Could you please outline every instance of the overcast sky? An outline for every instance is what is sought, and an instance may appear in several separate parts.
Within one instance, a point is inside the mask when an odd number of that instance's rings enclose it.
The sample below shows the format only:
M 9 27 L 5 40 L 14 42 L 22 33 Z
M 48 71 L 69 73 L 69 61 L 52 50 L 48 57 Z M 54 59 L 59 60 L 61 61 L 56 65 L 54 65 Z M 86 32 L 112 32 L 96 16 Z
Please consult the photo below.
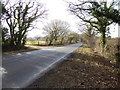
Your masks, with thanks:
M 39 29 L 35 29 L 31 31 L 28 33 L 28 37 L 41 36 L 45 36 L 43 35 L 43 31 L 42 29 L 45 24 L 46 26 L 46 23 L 48 23 L 52 20 L 56 19 L 66 21 L 71 25 L 71 28 L 70 29 L 76 32 L 79 32 L 77 28 L 77 23 L 81 21 L 78 19 L 78 18 L 71 14 L 69 13 L 71 12 L 67 11 L 68 7 L 67 8 L 67 3 L 64 1 L 76 1 L 74 0 L 38 0 L 36 1 L 42 2 L 44 6 L 45 6 L 48 11 L 48 15 L 46 19 L 43 20 L 43 22 L 37 22 L 36 25 L 38 28 Z M 112 37 L 114 37 L 118 36 L 118 30 L 117 32 L 118 27 L 113 25 L 111 26 L 112 32 Z M 11 3 L 13 3 L 18 0 L 10 0 Z M 113 0 L 108 0 L 109 2 Z
M 44 3 L 46 7 L 48 10 L 48 16 L 47 20 L 42 23 L 38 23 L 38 26 L 41 25 L 41 31 L 39 28 L 37 31 L 37 29 L 33 31 L 29 32 L 29 36 L 33 36 L 32 37 L 36 35 L 39 35 L 37 36 L 42 35 L 43 35 L 42 32 L 43 31 L 42 28 L 46 22 L 50 22 L 51 20 L 58 19 L 66 21 L 71 25 L 71 30 L 72 30 L 79 33 L 77 25 L 78 22 L 79 24 L 80 20 L 69 12 L 67 9 L 68 9 L 67 4 L 65 1 L 76 1 L 74 0 L 40 0 L 40 2 Z M 111 25 L 111 29 L 112 37 L 117 37 L 118 35 L 118 26 L 117 25 L 113 26 L 115 25 Z M 113 0 L 108 0 L 110 2 Z
M 73 14 L 72 16 L 68 10 L 67 12 L 67 5 L 65 1 L 63 0 L 40 0 L 40 2 L 42 2 L 45 6 L 47 10 L 48 8 L 48 14 L 47 19 L 42 22 L 43 23 L 38 23 L 37 26 L 41 25 L 39 26 L 41 26 L 41 30 L 39 29 L 37 29 L 33 31 L 29 32 L 29 36 L 33 36 L 32 37 L 36 35 L 43 35 L 42 32 L 43 31 L 42 28 L 44 25 L 52 20 L 56 19 L 66 21 L 71 25 L 71 28 L 70 29 L 74 31 L 78 32 L 76 23 L 79 21 Z

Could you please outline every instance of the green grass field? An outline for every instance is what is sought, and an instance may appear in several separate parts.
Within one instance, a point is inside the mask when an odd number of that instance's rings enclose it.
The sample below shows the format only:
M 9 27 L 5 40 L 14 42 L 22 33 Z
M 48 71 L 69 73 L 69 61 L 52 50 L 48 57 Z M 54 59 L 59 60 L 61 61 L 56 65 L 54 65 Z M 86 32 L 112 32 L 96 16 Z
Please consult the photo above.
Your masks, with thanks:
M 38 45 L 38 41 L 26 41 L 26 45 Z M 46 45 L 46 42 L 44 41 L 39 41 L 39 45 Z

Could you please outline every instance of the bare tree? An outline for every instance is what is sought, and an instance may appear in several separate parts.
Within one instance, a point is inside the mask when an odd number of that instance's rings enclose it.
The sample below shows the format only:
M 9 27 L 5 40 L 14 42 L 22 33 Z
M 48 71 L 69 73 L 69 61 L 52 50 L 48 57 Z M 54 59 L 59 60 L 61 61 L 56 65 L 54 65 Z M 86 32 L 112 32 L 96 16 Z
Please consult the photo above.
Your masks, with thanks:
M 94 50 L 95 40 L 97 33 L 95 29 L 95 28 L 88 24 L 84 24 L 85 27 L 81 29 L 78 30 L 83 34 L 81 34 L 81 38 L 84 42 L 90 46 L 91 50 Z M 81 25 L 79 25 L 79 28 L 81 28 Z
M 5 7 L 8 3 L 10 1 L 8 0 L 5 2 L 0 1 L 0 44 L 3 46 L 5 45 L 8 38 L 7 39 L 8 33 L 8 29 L 5 27 L 4 27 L 2 22 L 3 18 L 4 15 L 7 11 Z M 2 43 L 3 44 L 1 44 L 1 43 Z
M 69 35 L 69 31 L 66 29 L 67 30 L 63 30 L 65 29 L 61 30 L 60 34 L 61 32 L 61 34 L 59 38 L 60 42 L 60 44 L 64 44 L 65 42 L 65 38 Z
M 6 19 L 5 17 L 8 27 L 9 27 L 10 35 L 10 40 L 11 38 L 10 45 L 12 45 L 14 47 L 18 48 L 18 49 L 22 47 L 25 43 L 26 36 L 27 32 L 33 29 L 33 22 L 40 18 L 40 19 L 45 17 L 47 10 L 45 10 L 42 4 L 34 1 L 33 2 L 29 1 L 31 2 L 25 2 L 19 1 L 19 2 L 14 4 L 14 5 L 9 7 L 7 10 L 6 15 Z
M 66 33 L 69 29 L 70 26 L 69 25 L 67 22 L 59 20 L 53 20 L 53 22 L 52 20 L 50 24 L 49 22 L 46 26 L 43 27 L 45 28 L 43 28 L 47 35 L 46 40 L 48 41 L 48 45 L 51 45 L 52 43 L 56 44 L 56 41 L 61 38 L 61 44 L 63 42 L 64 38 L 64 37 Z
M 78 43 L 76 42 L 80 41 L 80 35 L 78 33 L 74 32 L 70 32 L 68 35 L 67 39 L 68 43 L 69 44 L 74 43 Z

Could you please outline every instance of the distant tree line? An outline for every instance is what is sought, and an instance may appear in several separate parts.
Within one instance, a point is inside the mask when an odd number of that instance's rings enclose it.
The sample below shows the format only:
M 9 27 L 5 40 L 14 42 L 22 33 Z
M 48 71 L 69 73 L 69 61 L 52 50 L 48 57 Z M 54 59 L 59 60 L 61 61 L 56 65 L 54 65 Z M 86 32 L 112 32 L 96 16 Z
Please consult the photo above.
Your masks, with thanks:
M 58 44 L 62 44 L 60 45 L 67 43 L 65 44 L 69 43 L 68 44 L 74 43 L 78 43 L 76 42 L 79 41 L 79 34 L 78 34 L 74 32 L 70 31 L 70 26 L 67 22 L 59 20 L 54 20 L 52 21 L 43 27 L 43 29 L 46 35 L 45 37 L 47 44 L 47 45 Z

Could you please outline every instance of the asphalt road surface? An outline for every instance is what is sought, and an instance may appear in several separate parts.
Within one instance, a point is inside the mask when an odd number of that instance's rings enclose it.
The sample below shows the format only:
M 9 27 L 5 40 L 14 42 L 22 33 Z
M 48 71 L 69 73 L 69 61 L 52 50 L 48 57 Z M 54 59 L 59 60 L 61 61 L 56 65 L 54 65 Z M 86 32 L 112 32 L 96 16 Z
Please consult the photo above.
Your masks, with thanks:
M 2 88 L 24 88 L 28 86 L 29 85 L 41 75 L 46 71 L 48 70 L 53 66 L 59 62 L 68 55 L 82 45 L 82 43 L 76 43 L 78 44 L 73 44 L 61 47 L 57 47 L 45 49 L 33 51 L 28 52 L 16 53 L 18 54 L 3 55 L 3 57 L 2 66 L 4 71 L 2 77 Z

